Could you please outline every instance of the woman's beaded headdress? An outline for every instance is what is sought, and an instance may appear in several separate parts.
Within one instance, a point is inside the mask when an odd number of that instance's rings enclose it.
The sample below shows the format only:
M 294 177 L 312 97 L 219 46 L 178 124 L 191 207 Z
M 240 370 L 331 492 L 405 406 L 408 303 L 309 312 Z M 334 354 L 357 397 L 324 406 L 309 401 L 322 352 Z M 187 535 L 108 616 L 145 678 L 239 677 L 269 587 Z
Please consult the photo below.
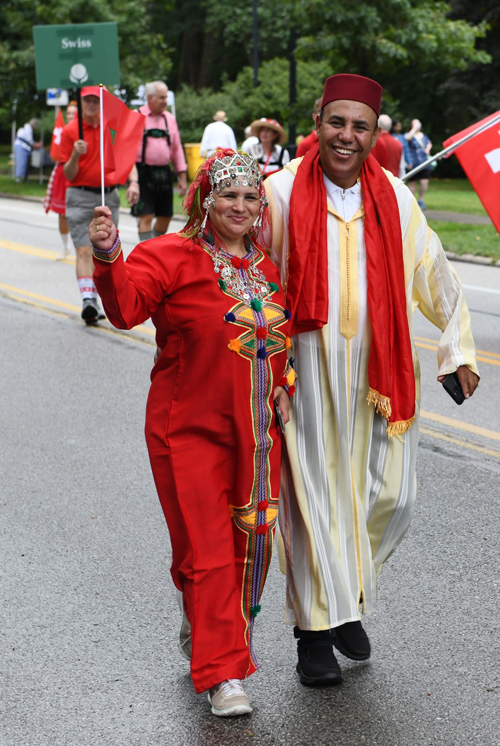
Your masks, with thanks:
M 206 224 L 210 207 L 215 204 L 214 191 L 216 195 L 223 189 L 229 187 L 249 186 L 257 188 L 260 194 L 261 208 L 254 227 L 255 231 L 259 230 L 262 225 L 264 210 L 267 206 L 267 199 L 264 193 L 262 175 L 257 162 L 250 155 L 230 149 L 218 149 L 215 154 L 206 160 L 198 170 L 189 190 L 184 202 L 184 207 L 188 215 L 188 221 L 182 232 L 186 236 L 190 238 L 202 234 Z
M 231 156 L 218 157 L 216 153 L 214 162 L 210 171 L 209 178 L 212 189 L 219 193 L 221 189 L 232 185 L 236 187 L 241 186 L 259 187 L 262 180 L 262 175 L 259 167 L 254 158 L 244 153 L 236 152 Z

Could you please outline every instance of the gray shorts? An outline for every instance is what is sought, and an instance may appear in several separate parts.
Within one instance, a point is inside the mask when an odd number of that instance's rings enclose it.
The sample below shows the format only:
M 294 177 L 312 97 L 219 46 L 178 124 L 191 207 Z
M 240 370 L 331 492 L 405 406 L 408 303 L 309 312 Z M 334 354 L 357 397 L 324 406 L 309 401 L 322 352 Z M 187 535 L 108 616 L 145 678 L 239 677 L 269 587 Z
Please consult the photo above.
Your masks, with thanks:
M 80 188 L 71 186 L 67 188 L 66 197 L 66 216 L 69 226 L 72 240 L 75 247 L 90 246 L 91 242 L 89 236 L 89 224 L 93 218 L 93 214 L 94 208 L 101 205 L 101 193 L 96 193 L 84 190 Z M 113 222 L 118 228 L 120 202 L 117 188 L 105 195 L 105 204 L 111 209 Z

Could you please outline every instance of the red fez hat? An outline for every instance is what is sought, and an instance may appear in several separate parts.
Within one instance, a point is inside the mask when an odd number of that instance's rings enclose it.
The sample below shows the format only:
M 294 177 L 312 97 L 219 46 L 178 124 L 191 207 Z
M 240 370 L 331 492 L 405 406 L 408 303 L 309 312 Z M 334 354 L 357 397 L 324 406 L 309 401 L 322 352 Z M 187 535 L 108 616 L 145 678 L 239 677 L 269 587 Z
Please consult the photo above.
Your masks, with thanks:
M 360 102 L 369 105 L 379 117 L 380 113 L 381 101 L 383 89 L 381 85 L 373 80 L 362 76 L 351 74 L 338 74 L 330 77 L 326 80 L 322 102 L 322 107 L 331 102 L 337 100 L 351 100 Z

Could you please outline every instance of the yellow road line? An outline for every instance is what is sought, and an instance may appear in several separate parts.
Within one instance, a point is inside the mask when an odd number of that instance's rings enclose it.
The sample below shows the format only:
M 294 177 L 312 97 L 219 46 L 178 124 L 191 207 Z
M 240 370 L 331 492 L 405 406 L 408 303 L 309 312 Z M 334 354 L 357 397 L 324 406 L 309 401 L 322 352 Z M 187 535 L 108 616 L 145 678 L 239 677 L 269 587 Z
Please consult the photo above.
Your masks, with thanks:
M 6 284 L 0 282 L 0 289 L 7 291 L 7 293 L 13 293 L 15 300 L 31 299 L 38 302 L 37 306 L 42 308 L 46 307 L 40 304 L 47 303 L 53 306 L 77 313 L 79 315 L 81 311 L 81 307 L 71 304 L 70 304 L 48 297 Z M 149 336 L 155 336 L 155 330 L 143 325 L 140 325 L 133 328 L 133 330 Z
M 434 430 L 420 426 L 420 433 L 464 447 L 486 455 L 492 456 L 496 458 L 500 459 L 500 451 L 491 450 L 478 445 L 473 444 L 469 442 L 449 436 Z
M 81 309 L 77 306 L 70 304 L 45 296 L 22 289 L 2 283 L 0 283 L 0 288 L 9 292 L 14 293 L 19 296 L 28 298 L 46 303 L 58 307 L 77 312 L 79 313 Z
M 497 357 L 495 353 L 483 352 L 481 355 L 478 349 L 476 356 L 477 361 L 486 363 L 491 365 L 500 366 L 500 360 L 492 359 L 491 360 L 489 356 L 493 356 Z M 415 342 L 415 346 L 421 348 L 430 350 L 437 351 L 438 347 L 436 343 L 434 346 L 422 343 Z M 488 357 L 484 357 L 483 355 L 487 355 Z
M 414 339 L 418 342 L 427 342 L 432 344 L 432 347 L 427 347 L 423 344 L 417 344 L 421 347 L 425 347 L 428 349 L 437 349 L 438 341 L 430 338 L 423 337 L 417 336 L 419 335 L 414 335 Z M 480 350 L 475 351 L 479 354 L 500 359 L 500 353 L 496 353 L 488 351 Z
M 428 420 L 460 430 L 480 436 L 491 440 L 500 441 L 500 433 L 451 418 L 423 410 L 421 410 L 420 415 L 422 419 Z
M 28 245 L 20 244 L 1 239 L 0 242 L 0 248 L 14 251 L 55 261 L 58 260 L 66 263 L 75 264 L 75 259 L 72 258 L 61 260 L 59 253 L 49 250 L 42 249 Z

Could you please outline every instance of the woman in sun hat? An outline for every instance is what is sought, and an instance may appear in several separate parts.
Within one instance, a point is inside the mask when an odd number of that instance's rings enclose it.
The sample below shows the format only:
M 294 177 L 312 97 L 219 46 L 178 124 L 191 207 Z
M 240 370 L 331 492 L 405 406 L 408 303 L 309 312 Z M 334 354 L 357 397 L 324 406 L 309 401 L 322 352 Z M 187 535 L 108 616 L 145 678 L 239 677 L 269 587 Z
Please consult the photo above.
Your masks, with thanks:
M 263 118 L 253 121 L 251 128 L 251 134 L 259 138 L 259 142 L 251 146 L 248 151 L 255 159 L 258 163 L 264 178 L 282 169 L 284 165 L 290 161 L 290 156 L 287 150 L 283 146 L 286 141 L 286 132 L 276 119 Z

